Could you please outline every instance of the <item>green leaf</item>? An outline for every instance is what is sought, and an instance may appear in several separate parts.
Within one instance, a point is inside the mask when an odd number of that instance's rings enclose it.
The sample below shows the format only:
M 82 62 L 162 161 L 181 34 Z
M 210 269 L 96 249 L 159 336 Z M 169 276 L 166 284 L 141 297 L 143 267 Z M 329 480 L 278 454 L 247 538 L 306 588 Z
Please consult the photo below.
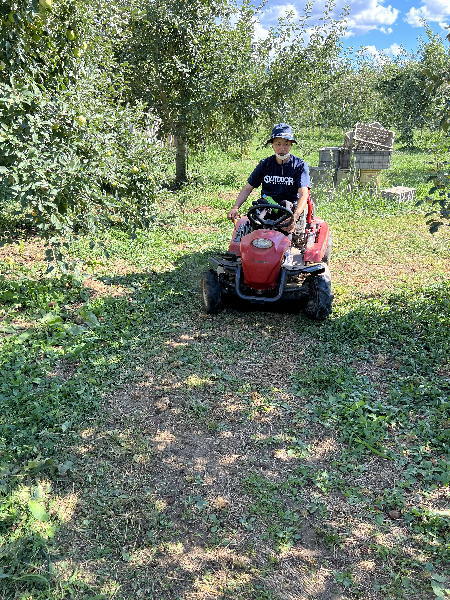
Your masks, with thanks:
M 40 320 L 41 323 L 48 325 L 53 325 L 58 324 L 63 322 L 63 320 L 60 315 L 57 314 L 52 312 L 49 312 L 44 315 Z
M 29 339 L 31 336 L 31 332 L 27 331 L 26 331 L 22 333 L 16 338 L 17 340 L 17 342 L 22 343 Z
M 28 507 L 32 515 L 36 520 L 44 522 L 49 520 L 49 516 L 44 506 L 41 502 L 34 500 L 29 500 Z
M 49 585 L 49 580 L 45 577 L 43 575 L 30 573 L 31 574 L 26 574 L 18 577 L 14 577 L 13 580 L 16 581 L 27 581 L 44 584 L 45 585 Z
M 66 474 L 68 471 L 73 469 L 73 462 L 69 460 L 65 461 L 65 462 L 58 465 L 58 473 L 61 475 L 66 475 Z
M 79 315 L 84 322 L 91 327 L 96 327 L 100 324 L 98 319 L 96 315 L 91 311 L 85 308 L 81 308 L 79 312 Z
M 449 598 L 449 590 L 447 590 L 440 584 L 436 582 L 432 581 L 431 584 L 434 593 L 436 597 L 441 598 Z
M 447 579 L 445 576 L 440 575 L 437 573 L 432 573 L 431 576 L 432 579 L 438 582 L 442 583 L 446 583 Z

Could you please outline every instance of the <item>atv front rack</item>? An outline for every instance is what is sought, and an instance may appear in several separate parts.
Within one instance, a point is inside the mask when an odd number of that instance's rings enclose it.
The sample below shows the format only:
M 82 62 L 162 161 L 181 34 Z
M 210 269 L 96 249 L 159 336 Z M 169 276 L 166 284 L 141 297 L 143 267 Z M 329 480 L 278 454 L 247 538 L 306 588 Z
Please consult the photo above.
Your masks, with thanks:
M 284 290 L 286 282 L 287 276 L 287 272 L 284 268 L 281 271 L 277 294 L 273 297 L 247 295 L 242 292 L 240 288 L 241 286 L 241 280 L 242 268 L 240 264 L 236 270 L 235 283 L 235 290 L 237 295 L 242 299 L 247 301 L 268 302 L 270 303 L 278 300 L 282 297 Z
M 281 299 L 286 290 L 286 283 L 288 276 L 297 276 L 301 274 L 314 276 L 325 272 L 325 266 L 321 263 L 310 265 L 282 265 L 277 289 L 274 296 L 255 295 L 245 294 L 242 290 L 242 267 L 239 260 L 236 256 L 229 253 L 226 253 L 219 257 L 211 257 L 211 262 L 217 269 L 218 274 L 222 272 L 234 273 L 235 277 L 234 286 L 234 290 L 237 296 L 246 301 L 262 303 L 272 303 Z

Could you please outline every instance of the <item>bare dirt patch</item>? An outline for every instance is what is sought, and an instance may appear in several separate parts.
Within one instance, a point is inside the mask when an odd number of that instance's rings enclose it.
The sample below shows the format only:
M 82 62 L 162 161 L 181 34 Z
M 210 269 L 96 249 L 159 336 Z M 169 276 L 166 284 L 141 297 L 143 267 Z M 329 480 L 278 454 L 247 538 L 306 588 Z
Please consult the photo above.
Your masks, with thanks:
M 28 266 L 33 263 L 45 261 L 45 246 L 44 242 L 37 239 L 33 239 L 24 242 L 5 244 L 4 246 L 0 246 L 0 261 L 3 261 L 7 263 L 11 261 L 14 263 Z
M 131 292 L 129 289 L 119 285 L 107 284 L 95 278 L 90 277 L 83 280 L 83 285 L 91 292 L 92 298 L 101 297 L 122 297 L 127 295 Z
M 277 352 L 287 338 L 299 357 L 309 355 L 311 341 L 293 330 L 286 315 L 272 315 L 264 326 L 266 315 L 224 317 L 219 335 L 234 338 L 237 326 L 240 334 L 233 365 L 215 352 L 214 333 L 202 332 L 201 320 L 183 325 L 179 336 L 170 336 L 139 382 L 116 389 L 108 396 L 102 421 L 86 432 L 82 447 L 72 449 L 78 465 L 75 486 L 80 491 L 74 523 L 90 523 L 79 528 L 68 522 L 58 541 L 72 568 L 80 569 L 99 590 L 107 580 L 117 586 L 117 598 L 141 597 L 194 600 L 233 597 L 247 599 L 266 597 L 280 600 L 347 599 L 336 581 L 337 572 L 345 582 L 346 573 L 359 564 L 353 586 L 359 586 L 367 600 L 379 600 L 383 597 L 371 587 L 374 576 L 382 574 L 382 566 L 371 548 L 377 528 L 368 516 L 366 504 L 356 496 L 350 500 L 334 489 L 326 491 L 327 479 L 344 449 L 333 433 L 318 423 L 303 426 L 302 414 L 309 400 L 292 394 L 284 353 Z M 381 493 L 398 475 L 392 465 L 375 456 L 364 472 L 349 479 L 350 488 L 365 488 L 367 495 Z M 205 356 L 215 369 L 204 373 L 198 364 L 178 360 L 174 355 L 188 351 Z M 267 385 L 266 356 L 270 355 L 270 373 L 277 386 Z M 255 322 L 259 322 L 260 337 L 256 341 L 253 334 Z

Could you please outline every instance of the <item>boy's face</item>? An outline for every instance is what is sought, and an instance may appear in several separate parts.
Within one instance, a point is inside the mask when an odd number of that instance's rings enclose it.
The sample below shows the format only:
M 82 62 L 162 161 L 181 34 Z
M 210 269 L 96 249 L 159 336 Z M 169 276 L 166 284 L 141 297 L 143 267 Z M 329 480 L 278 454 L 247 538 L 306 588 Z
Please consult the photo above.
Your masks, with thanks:
M 292 146 L 292 141 L 279 137 L 275 137 L 272 143 L 272 147 L 275 153 L 277 154 L 284 155 L 290 153 L 290 150 Z

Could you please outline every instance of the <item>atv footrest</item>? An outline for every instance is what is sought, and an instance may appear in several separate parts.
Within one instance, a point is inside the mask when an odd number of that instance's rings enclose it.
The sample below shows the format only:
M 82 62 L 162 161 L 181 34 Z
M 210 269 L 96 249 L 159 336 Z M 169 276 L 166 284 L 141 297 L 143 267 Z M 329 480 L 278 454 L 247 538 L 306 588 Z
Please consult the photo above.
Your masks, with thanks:
M 295 266 L 297 265 L 291 265 L 287 267 L 283 267 L 288 275 L 295 275 L 302 274 L 317 275 L 322 273 L 326 270 L 323 264 L 316 264 L 314 265 L 301 265 Z
M 221 266 L 224 268 L 235 270 L 238 267 L 237 258 L 235 255 L 227 254 L 219 256 L 211 257 L 210 258 L 211 263 L 215 266 Z M 232 258 L 234 255 L 234 259 Z

